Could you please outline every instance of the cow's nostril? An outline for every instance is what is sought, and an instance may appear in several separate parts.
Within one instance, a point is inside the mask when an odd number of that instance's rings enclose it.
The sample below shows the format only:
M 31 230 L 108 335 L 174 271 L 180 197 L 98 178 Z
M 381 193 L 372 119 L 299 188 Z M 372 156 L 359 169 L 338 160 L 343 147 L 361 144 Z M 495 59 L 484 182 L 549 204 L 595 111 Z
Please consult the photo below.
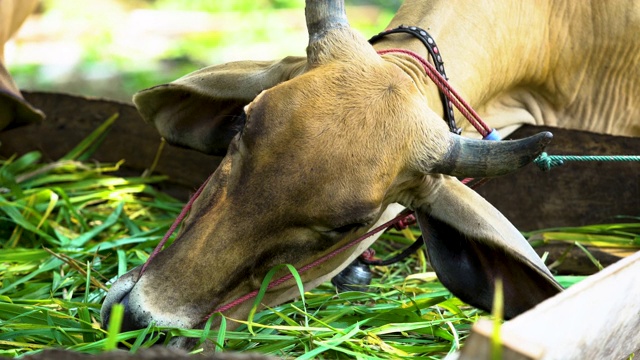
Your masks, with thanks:
M 118 304 L 124 306 L 124 311 L 122 317 L 121 326 L 119 332 L 125 332 L 139 330 L 146 328 L 149 324 L 139 321 L 139 317 L 132 312 L 129 299 L 129 293 L 127 292 L 125 296 L 114 304 L 107 308 L 103 308 L 103 326 L 105 330 L 108 330 L 109 325 L 112 315 L 112 309 L 113 305 Z M 162 333 L 156 333 L 152 334 L 147 334 L 144 338 L 145 345 L 149 340 L 153 340 L 152 344 L 160 344 L 165 343 L 166 335 Z M 124 349 L 126 349 L 122 344 L 118 346 Z
M 142 324 L 137 321 L 136 322 L 136 318 L 132 312 L 129 303 L 129 292 L 117 303 L 124 306 L 124 311 L 121 324 L 121 332 L 136 330 L 141 329 L 146 327 L 146 324 Z M 111 307 L 105 311 L 103 315 L 103 325 L 107 330 L 111 319 L 112 311 L 112 307 Z
M 122 320 L 121 331 L 126 331 L 137 330 L 145 326 L 138 326 L 134 320 L 134 317 L 131 311 L 129 304 L 129 293 L 122 299 L 121 303 L 124 307 L 123 319 Z
M 121 303 L 124 307 L 123 319 L 122 320 L 121 331 L 129 331 L 143 329 L 148 325 L 139 321 L 139 317 L 134 314 L 129 303 L 129 293 L 121 300 Z

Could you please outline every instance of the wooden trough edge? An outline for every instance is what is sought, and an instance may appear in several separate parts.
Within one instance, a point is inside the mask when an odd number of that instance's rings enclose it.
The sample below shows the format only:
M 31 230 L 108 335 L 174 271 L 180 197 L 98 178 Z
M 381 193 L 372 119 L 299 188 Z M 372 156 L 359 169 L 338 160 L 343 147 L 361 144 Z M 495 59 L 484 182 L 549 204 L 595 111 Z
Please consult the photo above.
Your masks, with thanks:
M 640 206 L 640 187 L 638 183 L 638 165 L 621 162 L 598 162 L 572 163 L 544 173 L 532 164 L 511 174 L 493 179 L 476 190 L 509 219 L 519 230 L 526 231 L 550 228 L 628 221 L 618 216 L 638 217 Z M 25 99 L 34 106 L 44 111 L 47 117 L 43 122 L 0 131 L 0 158 L 39 150 L 45 159 L 56 160 L 63 156 L 114 113 L 120 114 L 102 143 L 93 155 L 92 160 L 110 163 L 126 160 L 120 170 L 121 176 L 138 176 L 153 163 L 160 144 L 160 136 L 152 125 L 144 122 L 132 104 L 103 99 L 89 98 L 69 94 L 22 91 Z M 544 131 L 551 131 L 555 137 L 547 149 L 548 154 L 563 155 L 569 154 L 588 155 L 631 155 L 640 153 L 640 138 L 606 135 L 574 130 L 524 125 L 508 138 L 520 138 Z M 158 185 L 160 190 L 185 201 L 190 195 L 217 167 L 222 158 L 172 146 L 165 146 L 154 173 L 169 176 L 168 180 Z
M 502 360 L 599 359 L 627 359 L 631 354 L 640 355 L 640 251 L 593 275 L 556 296 L 545 301 L 529 311 L 503 324 L 500 329 L 502 348 Z M 472 332 L 461 351 L 450 355 L 445 360 L 492 359 L 492 344 L 493 322 L 489 320 L 482 320 L 473 325 Z

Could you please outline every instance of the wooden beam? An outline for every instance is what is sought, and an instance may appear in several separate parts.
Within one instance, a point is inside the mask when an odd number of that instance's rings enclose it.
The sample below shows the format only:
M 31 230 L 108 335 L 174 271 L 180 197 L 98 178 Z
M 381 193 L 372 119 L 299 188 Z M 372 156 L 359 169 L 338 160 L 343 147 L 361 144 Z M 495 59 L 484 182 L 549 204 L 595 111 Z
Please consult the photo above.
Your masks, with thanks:
M 638 186 L 638 164 L 626 162 L 569 162 L 564 165 L 544 172 L 532 164 L 508 175 L 493 178 L 475 190 L 491 203 L 513 223 L 520 231 L 526 231 L 557 227 L 578 226 L 620 221 L 617 216 L 622 215 L 637 216 L 640 205 L 640 186 Z M 544 150 L 551 155 L 637 155 L 640 148 L 640 137 L 628 137 L 599 134 L 583 131 L 550 127 L 524 126 L 506 138 L 513 139 L 529 136 L 542 131 L 551 131 L 554 136 L 553 140 Z
M 504 360 L 597 359 L 627 359 L 631 354 L 640 355 L 640 251 L 633 255 L 625 258 L 552 298 L 545 301 L 529 311 L 503 324 L 500 330 Z M 481 320 L 473 326 L 472 333 L 460 353 L 446 358 L 448 360 L 491 359 L 491 335 L 493 331 L 493 323 L 488 320 Z
M 140 176 L 153 162 L 160 144 L 161 137 L 152 125 L 144 122 L 133 105 L 116 101 L 82 97 L 68 94 L 37 92 L 23 92 L 25 99 L 34 106 L 45 111 L 47 119 L 39 123 L 3 130 L 0 134 L 0 156 L 8 158 L 14 154 L 22 154 L 36 150 L 41 151 L 44 158 L 57 160 L 68 152 L 113 114 L 118 113 L 119 117 L 100 146 L 92 156 L 92 160 L 110 163 L 114 163 L 124 159 L 125 163 L 120 167 L 119 176 Z M 160 190 L 184 201 L 188 200 L 193 192 L 217 167 L 222 158 L 206 155 L 195 151 L 166 145 L 153 174 L 168 175 L 169 179 L 157 185 Z

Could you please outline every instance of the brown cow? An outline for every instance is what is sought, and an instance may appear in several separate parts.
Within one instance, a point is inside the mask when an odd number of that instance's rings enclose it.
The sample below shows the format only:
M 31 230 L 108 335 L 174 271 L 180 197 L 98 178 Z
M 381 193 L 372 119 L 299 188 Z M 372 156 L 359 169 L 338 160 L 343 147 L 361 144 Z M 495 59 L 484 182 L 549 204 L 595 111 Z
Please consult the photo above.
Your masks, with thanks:
M 0 0 L 0 130 L 9 126 L 13 126 L 42 120 L 44 116 L 42 112 L 34 108 L 24 100 L 21 94 L 4 65 L 4 45 L 23 23 L 26 18 L 33 10 L 37 4 L 39 0 Z
M 307 1 L 306 11 L 310 39 L 306 58 L 288 58 L 272 62 L 237 62 L 204 69 L 171 83 L 140 92 L 134 99 L 142 115 L 170 142 L 212 153 L 227 151 L 224 160 L 208 182 L 173 244 L 153 260 L 142 277 L 136 268 L 114 283 L 102 309 L 105 320 L 113 303 L 125 302 L 127 327 L 144 327 L 152 321 L 162 325 L 197 327 L 211 310 L 257 288 L 268 269 L 285 262 L 301 267 L 338 248 L 399 211 L 395 202 L 415 210 L 425 233 L 430 260 L 442 282 L 464 301 L 482 308 L 490 309 L 494 280 L 500 276 L 506 284 L 505 303 L 507 316 L 514 316 L 562 290 L 517 230 L 491 205 L 452 176 L 492 176 L 509 172 L 534 158 L 548 140 L 547 133 L 517 142 L 478 142 L 452 135 L 442 119 L 438 92 L 416 58 L 398 52 L 379 56 L 376 50 L 407 49 L 426 57 L 422 43 L 407 34 L 390 35 L 373 46 L 349 27 L 341 1 Z M 621 1 L 603 3 L 562 1 L 519 2 L 509 1 L 406 1 L 389 26 L 413 25 L 428 29 L 439 43 L 455 88 L 494 126 L 506 132 L 524 123 L 545 124 L 617 134 L 640 135 L 640 108 L 634 103 L 640 96 L 640 45 L 635 36 L 640 30 L 640 7 Z M 302 275 L 308 289 L 334 276 L 376 238 L 371 239 Z M 298 290 L 290 281 L 267 292 L 264 303 L 272 306 L 294 297 Z M 245 303 L 225 312 L 231 318 L 245 318 L 250 305 Z

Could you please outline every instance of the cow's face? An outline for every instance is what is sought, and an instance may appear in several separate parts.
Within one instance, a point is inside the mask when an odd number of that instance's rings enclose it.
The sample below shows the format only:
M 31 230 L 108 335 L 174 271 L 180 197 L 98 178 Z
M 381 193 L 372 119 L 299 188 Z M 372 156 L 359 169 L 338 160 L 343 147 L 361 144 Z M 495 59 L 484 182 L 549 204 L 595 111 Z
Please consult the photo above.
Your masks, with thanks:
M 161 325 L 196 327 L 214 309 L 256 289 L 269 269 L 280 264 L 306 265 L 364 233 L 378 220 L 389 204 L 397 202 L 417 210 L 422 225 L 433 225 L 442 230 L 433 241 L 436 245 L 447 236 L 463 241 L 476 241 L 489 245 L 487 250 L 482 245 L 470 246 L 468 268 L 475 271 L 489 264 L 476 262 L 473 256 L 497 248 L 499 262 L 528 268 L 512 282 L 521 285 L 528 292 L 539 282 L 544 282 L 539 300 L 558 290 L 546 270 L 515 229 L 491 206 L 456 180 L 443 174 L 485 176 L 503 173 L 528 162 L 548 139 L 546 135 L 516 143 L 493 143 L 465 140 L 449 133 L 444 121 L 431 110 L 410 76 L 398 66 L 381 58 L 359 35 L 350 29 L 342 13 L 322 26 L 310 21 L 308 60 L 290 59 L 283 62 L 255 65 L 260 70 L 242 71 L 243 63 L 205 70 L 204 76 L 229 77 L 247 81 L 250 95 L 257 79 L 280 79 L 253 98 L 248 105 L 240 107 L 241 99 L 227 99 L 217 102 L 244 114 L 227 117 L 242 129 L 233 136 L 210 135 L 206 127 L 206 108 L 194 109 L 200 113 L 182 123 L 175 122 L 175 108 L 154 119 L 165 136 L 177 143 L 202 148 L 219 148 L 206 140 L 231 138 L 226 155 L 196 201 L 175 242 L 152 261 L 142 276 L 135 269 L 114 284 L 103 307 L 103 316 L 108 316 L 111 304 L 121 301 L 127 304 L 127 324 L 131 327 L 143 327 L 153 321 Z M 347 252 L 301 275 L 308 286 L 315 285 L 344 264 L 351 253 Z M 144 115 L 168 104 L 165 88 L 138 95 L 136 102 Z M 265 304 L 273 305 L 295 296 L 294 283 L 285 283 L 269 291 L 264 300 Z M 470 286 L 487 287 L 497 274 L 488 269 Z M 445 263 L 453 288 L 467 288 L 456 277 L 466 269 L 449 269 Z M 225 313 L 232 318 L 245 318 L 250 305 L 241 305 Z M 432 255 L 448 264 L 447 245 Z M 177 96 L 188 104 L 189 97 L 207 97 L 197 91 L 187 96 Z M 313 2 L 306 8 L 325 7 L 325 2 Z M 193 137 L 190 141 L 180 134 L 190 131 Z M 148 112 L 144 104 L 159 103 Z M 264 75 L 277 69 L 280 76 Z M 242 89 L 243 82 L 230 85 Z M 190 79 L 202 79 L 201 72 Z M 231 125 L 224 131 L 233 133 Z M 194 80 L 201 88 L 202 80 Z

